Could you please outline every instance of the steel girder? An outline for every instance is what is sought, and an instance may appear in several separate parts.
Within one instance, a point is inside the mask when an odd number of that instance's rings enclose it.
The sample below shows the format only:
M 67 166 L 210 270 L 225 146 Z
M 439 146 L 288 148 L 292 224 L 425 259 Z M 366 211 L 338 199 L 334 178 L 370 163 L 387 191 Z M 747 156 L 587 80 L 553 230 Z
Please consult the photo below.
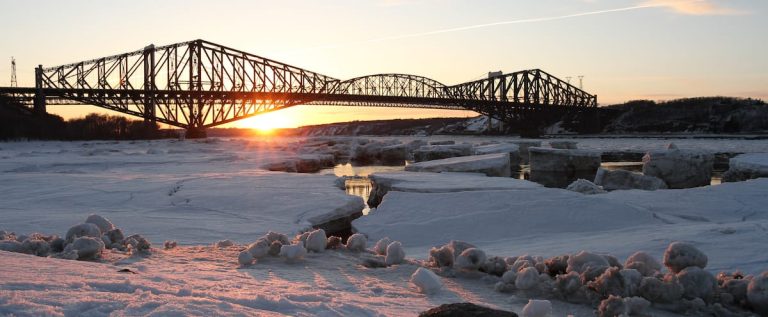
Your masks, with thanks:
M 535 113 L 560 112 L 597 106 L 596 97 L 541 70 L 527 70 L 451 86 L 422 76 L 403 74 L 379 74 L 359 77 L 343 81 L 327 76 L 203 40 L 197 40 L 158 47 L 151 45 L 137 51 L 49 68 L 38 68 L 36 74 L 36 88 L 15 88 L 14 92 L 24 99 L 44 104 L 89 104 L 183 128 L 206 128 L 301 104 L 316 105 L 403 107 L 460 110 L 470 110 L 506 121 L 524 120 L 527 114 Z M 0 93 L 11 91 L 0 87 Z

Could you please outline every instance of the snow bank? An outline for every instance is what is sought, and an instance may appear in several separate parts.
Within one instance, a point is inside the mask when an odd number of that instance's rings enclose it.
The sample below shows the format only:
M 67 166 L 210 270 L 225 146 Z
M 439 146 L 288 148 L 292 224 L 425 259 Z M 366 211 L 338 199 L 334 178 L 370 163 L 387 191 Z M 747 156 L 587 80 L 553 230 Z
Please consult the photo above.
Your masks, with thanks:
M 673 240 L 690 242 L 710 254 L 711 260 L 707 267 L 711 270 L 729 270 L 736 266 L 747 272 L 760 272 L 763 268 L 760 263 L 768 263 L 768 247 L 763 243 L 764 233 L 761 227 L 768 225 L 768 215 L 762 211 L 768 203 L 764 188 L 768 188 L 768 179 L 759 179 L 743 182 L 680 190 L 648 191 L 631 190 L 611 192 L 599 195 L 584 195 L 560 189 L 536 188 L 521 190 L 486 190 L 480 185 L 472 186 L 472 191 L 464 191 L 443 193 L 434 191 L 445 190 L 451 174 L 422 174 L 443 176 L 446 182 L 403 182 L 404 186 L 419 184 L 417 188 L 407 188 L 402 191 L 390 191 L 379 207 L 368 216 L 353 221 L 354 228 L 374 240 L 386 237 L 403 242 L 409 254 L 425 257 L 430 249 L 451 240 L 469 241 L 490 254 L 538 253 L 546 257 L 575 252 L 587 245 L 599 251 L 625 257 L 641 249 L 660 260 L 668 243 Z M 467 179 L 457 174 L 457 179 Z
M 140 232 L 151 241 L 175 240 L 182 244 L 210 244 L 218 240 L 231 239 L 240 243 L 251 242 L 254 236 L 262 235 L 271 229 L 292 235 L 331 221 L 351 218 L 362 214 L 364 203 L 360 197 L 350 196 L 334 187 L 335 176 L 279 173 L 254 170 L 254 164 L 247 167 L 233 165 L 232 170 L 216 171 L 210 167 L 197 164 L 177 167 L 178 171 L 164 171 L 168 168 L 158 165 L 140 165 L 126 171 L 113 172 L 96 170 L 85 174 L 0 173 L 0 177 L 5 189 L 0 205 L 3 210 L 2 227 L 21 232 L 58 232 L 72 225 L 72 219 L 84 219 L 95 211 L 120 225 L 124 232 Z M 92 230 L 88 234 L 95 236 L 98 229 Z M 118 163 L 130 167 L 130 162 Z
M 488 176 L 507 177 L 511 176 L 510 154 L 506 153 L 498 153 L 496 154 L 491 154 L 467 156 L 426 161 L 410 164 L 405 167 L 405 171 L 420 172 L 456 172 L 481 173 Z
M 729 170 L 724 173 L 722 180 L 725 182 L 734 182 L 763 177 L 768 177 L 768 153 L 754 153 L 750 154 L 742 154 L 730 159 L 729 164 Z
M 481 247 L 486 243 L 494 241 L 513 241 L 519 237 L 569 233 L 589 233 L 614 230 L 633 226 L 661 224 L 659 220 L 655 219 L 652 212 L 603 198 L 604 195 L 588 196 L 560 189 L 494 190 L 479 190 L 475 187 L 475 191 L 440 193 L 425 193 L 390 191 L 380 206 L 367 216 L 352 221 L 354 228 L 372 239 L 387 237 L 400 241 L 410 248 L 418 248 L 417 254 L 425 254 L 430 248 L 451 240 L 472 241 Z

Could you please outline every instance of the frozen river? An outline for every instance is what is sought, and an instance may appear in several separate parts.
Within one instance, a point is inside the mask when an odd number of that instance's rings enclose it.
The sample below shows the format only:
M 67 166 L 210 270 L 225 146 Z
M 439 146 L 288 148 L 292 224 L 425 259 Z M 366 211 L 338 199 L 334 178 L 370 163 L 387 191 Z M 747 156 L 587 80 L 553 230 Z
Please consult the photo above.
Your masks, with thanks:
M 314 153 L 317 141 L 300 138 L 213 138 L 206 140 L 189 140 L 62 142 L 2 142 L 0 146 L 0 230 L 26 234 L 37 232 L 61 235 L 93 213 L 107 217 L 127 233 L 141 233 L 157 248 L 149 258 L 122 258 L 120 253 L 109 253 L 101 263 L 64 262 L 0 252 L 0 314 L 65 315 L 90 313 L 89 309 L 123 314 L 196 312 L 218 315 L 372 316 L 414 314 L 442 303 L 469 301 L 519 312 L 528 299 L 524 293 L 500 293 L 493 290 L 498 278 L 463 276 L 444 279 L 445 290 L 429 297 L 414 290 L 407 279 L 426 259 L 430 248 L 455 240 L 469 241 L 492 256 L 536 255 L 544 258 L 586 250 L 614 255 L 621 260 L 642 249 L 659 260 L 669 243 L 682 240 L 696 246 L 709 256 L 708 272 L 741 270 L 754 275 L 768 267 L 768 200 L 766 179 L 689 189 L 650 192 L 633 190 L 588 196 L 519 179 L 415 172 L 398 181 L 403 166 L 354 166 L 340 159 L 332 166 L 312 174 L 269 172 L 263 167 Z M 351 223 L 369 238 L 369 247 L 384 236 L 402 242 L 408 261 L 402 265 L 376 270 L 361 266 L 362 255 L 339 252 L 309 255 L 304 263 L 286 265 L 274 258 L 245 269 L 237 267 L 237 251 L 270 230 L 293 235 L 330 222 L 350 222 L 366 208 L 363 202 L 372 189 L 364 177 L 373 173 L 393 176 L 392 190 L 372 213 Z M 663 148 L 672 141 L 680 148 L 718 153 L 768 153 L 767 140 L 722 139 L 612 138 L 576 138 L 579 148 L 605 151 L 639 153 Z M 428 138 L 408 137 L 372 137 L 376 140 L 452 140 L 477 144 L 518 139 L 502 137 L 459 137 L 437 136 Z M 593 306 L 554 301 L 554 315 L 591 316 Z M 237 245 L 231 249 L 210 247 L 214 242 L 231 238 Z M 347 181 L 346 191 L 340 189 L 337 176 L 361 176 Z M 165 240 L 179 241 L 180 249 L 161 250 Z M 140 296 L 153 305 L 136 306 L 132 296 Z M 653 309 L 653 316 L 675 316 L 670 312 Z M 131 269 L 136 275 L 116 273 L 121 268 Z M 638 168 L 632 163 L 619 166 L 624 169 Z M 334 138 L 339 143 L 349 142 L 351 138 Z

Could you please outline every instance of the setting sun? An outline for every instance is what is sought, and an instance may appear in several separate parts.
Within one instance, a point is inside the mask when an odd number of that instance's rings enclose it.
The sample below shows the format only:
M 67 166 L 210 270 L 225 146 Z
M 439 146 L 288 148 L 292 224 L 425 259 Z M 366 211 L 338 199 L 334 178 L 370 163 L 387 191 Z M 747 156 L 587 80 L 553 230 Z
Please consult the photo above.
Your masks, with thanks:
M 238 126 L 257 130 L 262 133 L 271 133 L 274 129 L 285 128 L 292 128 L 298 126 L 295 117 L 281 111 L 275 111 L 277 112 L 272 112 L 255 116 L 244 120 L 238 123 Z

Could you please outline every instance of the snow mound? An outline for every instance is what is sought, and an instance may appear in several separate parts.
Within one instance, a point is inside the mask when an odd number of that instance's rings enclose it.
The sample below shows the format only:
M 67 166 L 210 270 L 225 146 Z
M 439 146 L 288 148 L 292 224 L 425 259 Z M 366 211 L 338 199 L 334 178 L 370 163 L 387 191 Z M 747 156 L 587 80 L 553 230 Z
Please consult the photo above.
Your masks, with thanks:
M 747 297 L 750 305 L 758 312 L 762 314 L 768 314 L 768 272 L 763 272 L 762 274 L 756 277 L 749 283 L 747 291 Z
M 220 248 L 231 247 L 235 245 L 236 244 L 234 241 L 227 239 L 223 240 L 221 240 L 214 243 L 214 247 Z
M 388 245 L 392 242 L 390 238 L 388 237 L 384 237 L 379 240 L 378 240 L 373 249 L 373 252 L 379 255 L 386 255 L 386 249 Z
M 539 300 L 531 299 L 524 307 L 521 313 L 521 317 L 552 317 L 552 303 L 548 300 Z
M 247 250 L 243 251 L 241 251 L 238 255 L 238 263 L 242 266 L 246 266 L 252 264 L 255 260 L 255 259 L 251 253 Z
M 426 294 L 433 294 L 438 292 L 442 289 L 443 285 L 441 280 L 436 274 L 429 270 L 424 268 L 419 267 L 411 276 L 410 281 L 413 284 L 418 288 L 419 292 Z
M 307 251 L 303 245 L 299 244 L 293 244 L 291 245 L 282 245 L 279 255 L 286 258 L 290 262 L 298 261 L 302 259 L 307 255 Z
M 621 316 L 626 313 L 626 305 L 624 300 L 619 296 L 614 296 L 612 295 L 607 298 L 601 301 L 598 308 L 597 317 L 610 317 Z
M 269 252 L 270 246 L 269 242 L 265 239 L 261 238 L 256 240 L 256 241 L 252 243 L 246 248 L 246 252 L 250 254 L 252 258 L 257 259 L 267 256 Z
M 516 275 L 514 284 L 516 288 L 523 290 L 527 290 L 532 289 L 537 286 L 539 277 L 539 272 L 533 267 L 527 267 L 520 270 Z
M 84 223 L 73 226 L 67 232 L 65 236 L 66 241 L 69 243 L 73 242 L 76 238 L 83 237 L 89 237 L 100 238 L 102 234 L 98 226 L 92 223 Z
M 327 240 L 326 248 L 334 250 L 337 249 L 345 248 L 346 246 L 342 243 L 342 239 L 340 237 L 334 236 L 330 236 Z M 278 243 L 280 242 L 275 242 Z
M 18 253 L 25 253 L 26 249 L 24 247 L 22 243 L 15 240 L 4 240 L 0 241 L 0 251 L 4 251 Z
M 355 252 L 361 252 L 365 250 L 367 246 L 367 238 L 362 234 L 357 233 L 350 236 L 347 241 L 346 248 L 347 250 Z
M 600 186 L 594 183 L 584 179 L 578 179 L 566 187 L 567 190 L 589 195 L 605 193 L 607 192 Z
M 100 258 L 101 254 L 105 247 L 101 239 L 94 238 L 92 237 L 84 236 L 77 238 L 71 243 L 66 246 L 64 253 L 76 252 L 78 260 L 96 260 Z
M 677 274 L 678 280 L 683 287 L 684 291 L 683 296 L 688 299 L 702 298 L 706 302 L 711 302 L 717 285 L 715 278 L 712 274 L 696 266 L 688 266 Z
M 305 242 L 306 251 L 320 253 L 325 251 L 327 243 L 327 238 L 324 229 L 318 229 L 309 233 Z
M 634 269 L 641 273 L 644 276 L 652 276 L 661 270 L 661 264 L 654 257 L 647 253 L 642 251 L 639 251 L 634 253 L 628 257 L 624 264 L 624 268 L 629 269 Z
M 402 245 L 399 241 L 394 241 L 387 246 L 385 260 L 386 265 L 390 266 L 391 265 L 399 264 L 403 262 L 405 258 L 405 252 Z
M 111 230 L 115 229 L 115 225 L 107 219 L 99 215 L 93 214 L 89 216 L 88 216 L 84 223 L 91 223 L 97 226 L 101 232 L 103 234 L 108 232 Z
M 485 252 L 479 249 L 475 248 L 468 248 L 461 252 L 458 256 L 455 261 L 454 267 L 458 269 L 465 270 L 477 270 L 485 263 L 487 258 Z
M 708 260 L 707 256 L 697 248 L 690 244 L 682 242 L 674 242 L 669 245 L 664 254 L 663 263 L 668 269 L 674 273 L 678 273 L 687 267 L 696 266 L 702 269 L 706 267 Z

